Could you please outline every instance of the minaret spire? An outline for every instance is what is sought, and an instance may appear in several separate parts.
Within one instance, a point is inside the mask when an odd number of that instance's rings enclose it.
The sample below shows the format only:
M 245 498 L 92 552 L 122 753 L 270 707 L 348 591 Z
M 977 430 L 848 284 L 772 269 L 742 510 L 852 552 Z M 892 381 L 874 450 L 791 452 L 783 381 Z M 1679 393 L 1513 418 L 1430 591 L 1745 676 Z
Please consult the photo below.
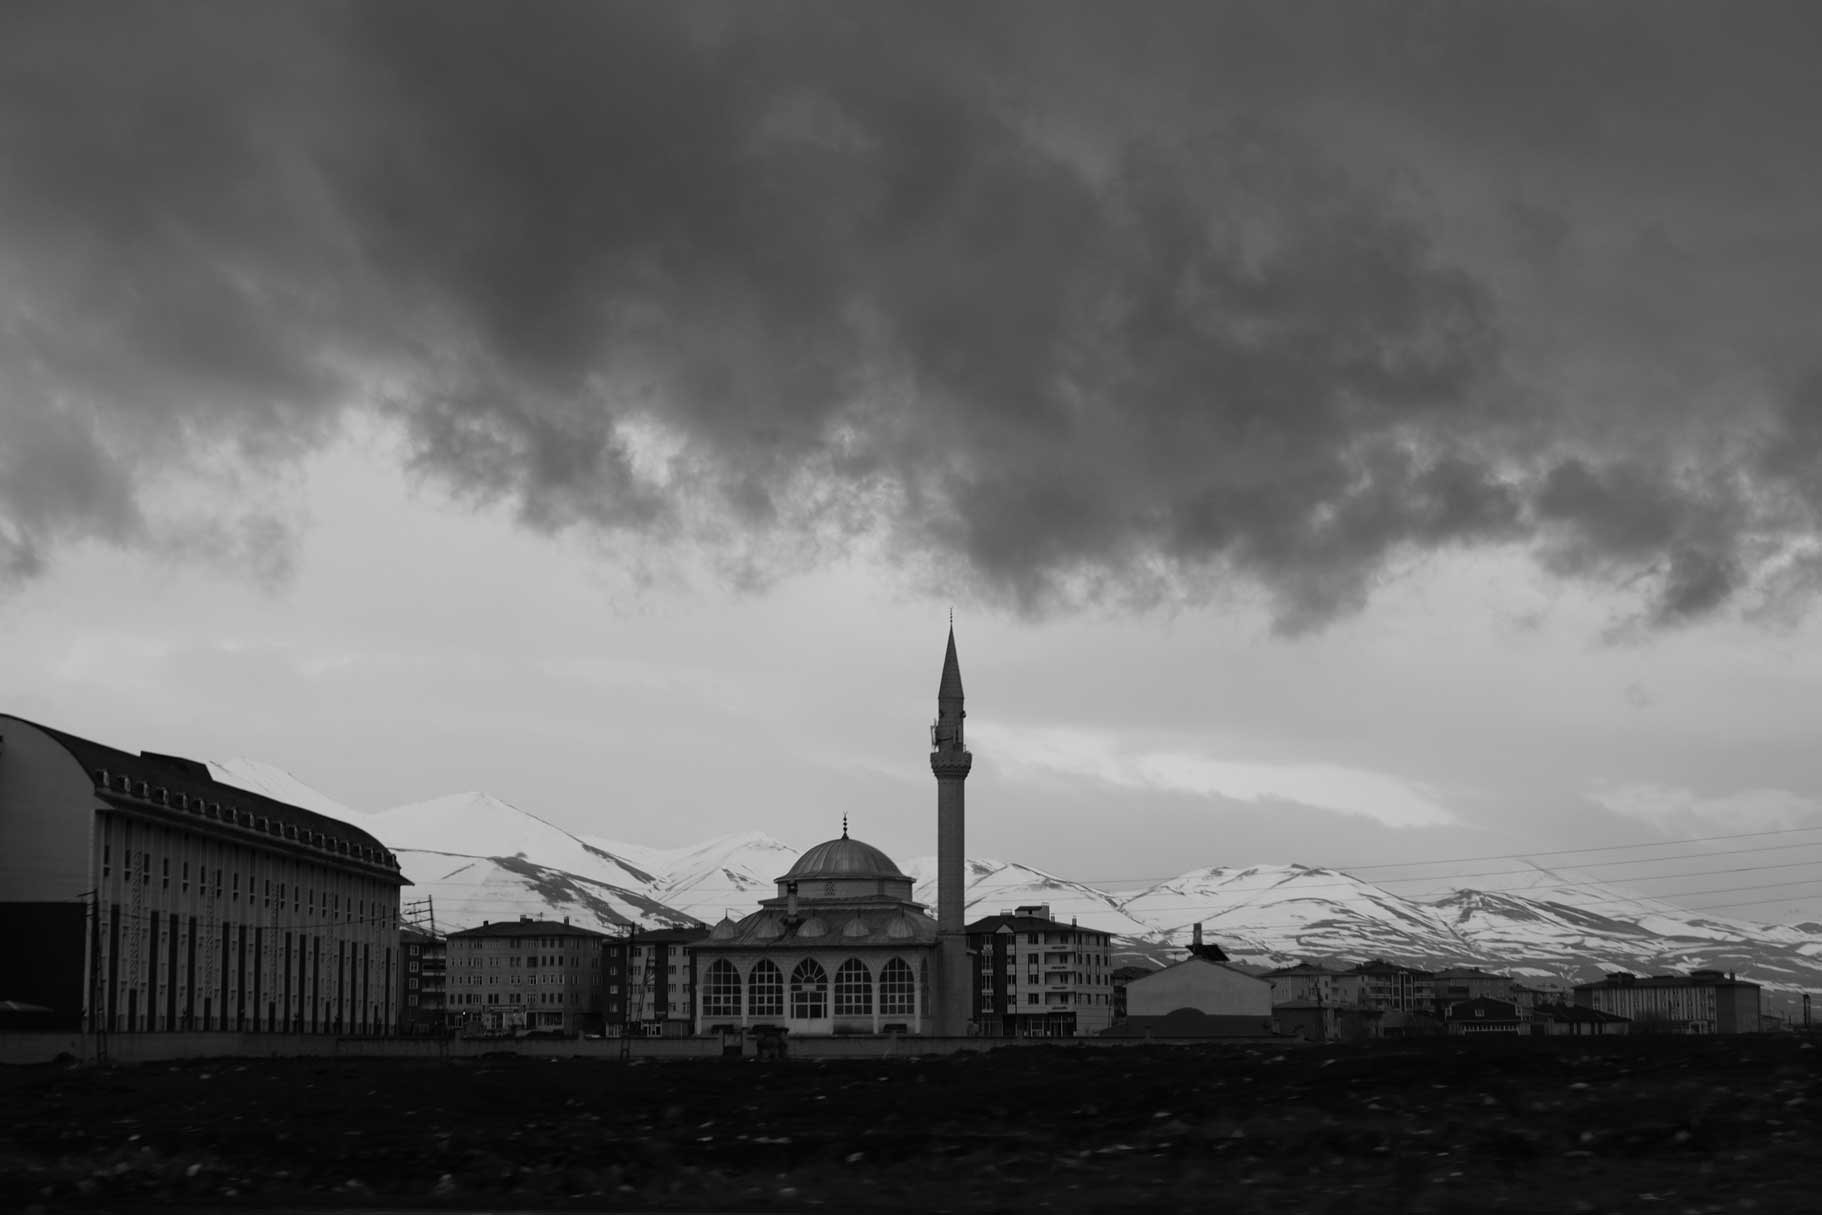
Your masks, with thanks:
M 948 635 L 946 652 L 939 687 L 939 714 L 944 703 L 951 700 L 956 701 L 958 710 L 964 695 L 952 621 Z
M 968 961 L 965 921 L 965 783 L 973 762 L 964 740 L 965 703 L 952 621 L 939 685 L 937 717 L 931 728 L 931 767 L 938 786 L 937 920 L 939 936 L 939 1035 L 965 1035 L 972 1017 L 973 977 Z

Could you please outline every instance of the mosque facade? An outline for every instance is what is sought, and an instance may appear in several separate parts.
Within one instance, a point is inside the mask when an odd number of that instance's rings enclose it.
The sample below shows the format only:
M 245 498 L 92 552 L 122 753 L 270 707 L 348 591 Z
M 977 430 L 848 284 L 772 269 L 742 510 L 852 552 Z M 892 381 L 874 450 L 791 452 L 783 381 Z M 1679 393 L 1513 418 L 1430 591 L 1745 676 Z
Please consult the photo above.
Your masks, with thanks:
M 726 917 L 695 945 L 697 1025 L 702 1033 L 769 1025 L 800 1035 L 878 1034 L 959 1035 L 969 1032 L 973 977 L 963 922 L 964 784 L 972 761 L 963 739 L 963 693 L 952 627 L 939 688 L 938 715 L 931 732 L 931 765 L 938 784 L 938 915 L 934 918 L 913 897 L 913 881 L 882 850 L 849 836 L 845 819 L 841 836 L 809 848 L 777 882 L 775 895 L 739 921 Z

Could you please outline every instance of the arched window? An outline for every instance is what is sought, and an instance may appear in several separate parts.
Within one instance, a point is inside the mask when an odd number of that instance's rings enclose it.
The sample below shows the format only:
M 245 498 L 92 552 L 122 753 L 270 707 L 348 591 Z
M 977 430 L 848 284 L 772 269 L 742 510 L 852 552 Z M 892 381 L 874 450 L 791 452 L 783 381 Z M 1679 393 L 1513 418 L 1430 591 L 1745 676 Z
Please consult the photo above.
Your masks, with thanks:
M 795 1019 L 815 1019 L 828 1017 L 828 979 L 826 970 L 812 958 L 805 958 L 796 965 L 791 976 L 791 1017 Z
M 894 957 L 887 961 L 881 972 L 879 983 L 880 1015 L 885 1016 L 914 1016 L 916 1012 L 915 992 L 916 982 L 912 970 L 902 958 Z
M 834 1011 L 836 1016 L 871 1016 L 873 1006 L 872 975 L 865 963 L 858 958 L 850 958 L 842 963 L 836 973 L 834 984 Z
M 704 1017 L 737 1017 L 741 1016 L 742 988 L 740 975 L 729 961 L 725 958 L 716 960 L 709 966 L 705 977 L 702 1009 Z
M 762 959 L 753 968 L 749 976 L 748 993 L 749 1015 L 753 1017 L 782 1017 L 784 1013 L 784 984 L 782 972 L 772 961 Z

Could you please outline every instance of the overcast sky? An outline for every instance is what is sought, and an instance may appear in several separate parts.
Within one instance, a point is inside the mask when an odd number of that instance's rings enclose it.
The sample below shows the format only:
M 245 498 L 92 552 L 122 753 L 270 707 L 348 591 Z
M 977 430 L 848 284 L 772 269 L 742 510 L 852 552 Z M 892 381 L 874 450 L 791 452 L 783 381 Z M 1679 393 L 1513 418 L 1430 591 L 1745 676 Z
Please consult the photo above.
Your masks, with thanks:
M 1813 915 L 1821 789 L 1822 590 L 1822 73 L 1822 13 L 1812 3 L 854 4 L 82 4 L 63 0 L 0 10 L 0 708 L 118 746 L 267 761 L 362 809 L 480 788 L 574 830 L 666 846 L 753 828 L 805 847 L 840 826 L 902 858 L 935 850 L 926 736 L 952 604 L 970 707 L 969 849 L 1101 883 L 1162 877 L 1203 865 L 1303 860 L 1395 879 L 1394 862 L 1604 847 L 1559 861 L 1614 880 L 1680 871 L 1646 889 L 1758 919 Z M 1645 864 L 1703 849 L 1756 850 L 1724 861 Z

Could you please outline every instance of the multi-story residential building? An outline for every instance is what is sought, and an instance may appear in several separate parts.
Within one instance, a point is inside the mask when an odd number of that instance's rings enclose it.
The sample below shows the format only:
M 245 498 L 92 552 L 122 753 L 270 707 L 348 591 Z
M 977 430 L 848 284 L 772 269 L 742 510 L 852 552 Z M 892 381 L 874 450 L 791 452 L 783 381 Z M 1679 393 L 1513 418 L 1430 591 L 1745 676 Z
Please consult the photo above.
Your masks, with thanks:
M 1426 1012 L 1431 1009 L 1434 998 L 1434 984 L 1431 972 L 1390 963 L 1381 958 L 1356 965 L 1350 973 L 1361 976 L 1362 986 L 1359 1002 L 1366 1007 L 1378 1009 L 1385 1012 Z
M 1451 967 L 1434 972 L 1431 978 L 1433 998 L 1439 1009 L 1446 1010 L 1448 1006 L 1458 1002 L 1484 999 L 1514 1003 L 1517 984 L 1510 976 L 1495 974 L 1473 967 Z
M 696 1031 L 697 958 L 693 947 L 710 935 L 707 927 L 650 930 L 623 937 L 606 937 L 602 949 L 605 971 L 604 1015 L 606 1032 L 611 1035 L 658 1036 L 688 1036 Z
M 400 951 L 403 962 L 399 991 L 400 1030 L 407 1034 L 428 1034 L 444 1032 L 448 1027 L 447 982 L 447 940 L 440 935 L 410 927 L 400 929 Z
M 1028 905 L 966 925 L 969 953 L 976 955 L 974 1009 L 979 1034 L 992 1037 L 1060 1037 L 1099 1034 L 1113 1019 L 1113 975 L 1110 933 L 1055 921 L 1048 905 Z
M 1261 976 L 1272 986 L 1272 1005 L 1309 1004 L 1327 1007 L 1357 1007 L 1364 1006 L 1368 977 L 1355 970 L 1343 971 L 1306 962 L 1266 972 Z
M 1641 977 L 1625 972 L 1613 972 L 1598 982 L 1579 984 L 1574 989 L 1574 1004 L 1629 1018 L 1632 1033 L 1666 1032 L 1715 1034 L 1752 1033 L 1760 1031 L 1760 986 L 1717 970 L 1696 970 L 1685 976 L 1669 975 Z
M 598 1005 L 601 991 L 601 947 L 605 934 L 568 923 L 524 917 L 451 933 L 447 936 L 447 999 L 451 1022 L 466 1036 L 545 1031 L 580 1034 L 599 1024 L 589 1016 Z
M 368 833 L 339 820 L 217 781 L 206 764 L 176 756 L 126 752 L 10 716 L 0 716 L 0 851 L 6 879 L 0 886 L 0 971 L 9 977 L 8 997 L 49 1007 L 60 1026 L 117 1032 L 176 1030 L 317 1033 L 382 1033 L 396 1025 L 399 889 L 406 884 L 395 857 Z
M 1112 1020 L 1117 1023 L 1127 1016 L 1127 987 L 1130 982 L 1153 972 L 1156 967 L 1128 965 L 1114 969 L 1111 973 L 1112 995 Z

